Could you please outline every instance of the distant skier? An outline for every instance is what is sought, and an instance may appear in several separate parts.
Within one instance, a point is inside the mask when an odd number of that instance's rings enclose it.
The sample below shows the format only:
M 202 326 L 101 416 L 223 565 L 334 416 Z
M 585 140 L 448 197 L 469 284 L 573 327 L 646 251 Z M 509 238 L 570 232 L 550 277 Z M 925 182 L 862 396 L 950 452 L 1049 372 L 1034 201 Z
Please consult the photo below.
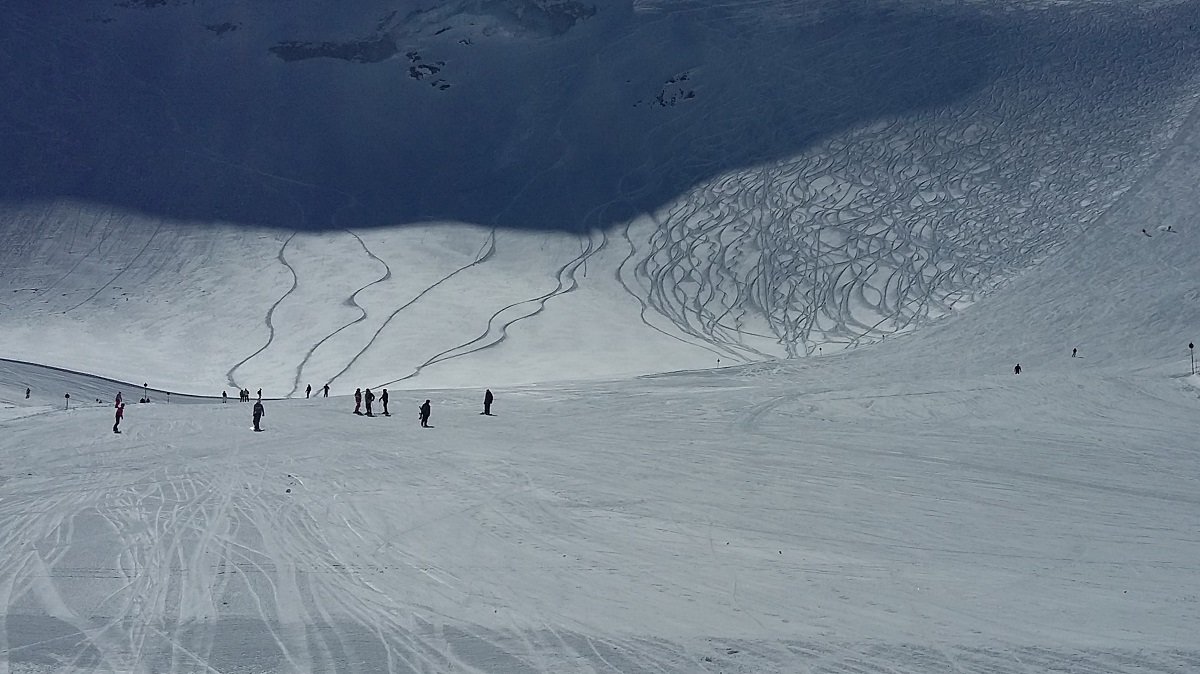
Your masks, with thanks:
M 431 414 L 431 407 L 430 400 L 427 399 L 419 408 L 419 417 L 421 426 L 427 428 L 429 427 L 429 421 Z
M 222 395 L 222 403 L 227 403 L 228 396 L 227 395 L 227 391 L 223 390 Z
M 123 397 L 121 392 L 118 392 L 116 396 L 115 401 L 114 407 L 117 408 L 121 407 L 123 404 Z
M 312 388 L 310 383 L 306 388 L 306 398 L 307 400 L 310 396 Z
M 355 407 L 354 414 L 358 415 L 362 415 L 361 409 L 362 401 L 362 391 L 360 387 L 358 390 L 357 388 L 354 395 L 355 403 Z
M 1151 235 L 1149 234 L 1145 228 L 1144 228 L 1140 231 L 1147 237 L 1151 237 Z
M 265 410 L 260 398 L 255 404 L 253 408 L 253 430 L 258 433 L 262 430 L 260 427 L 260 422 L 263 416 L 265 416 Z
M 375 396 L 368 387 L 364 393 L 366 408 L 366 416 L 370 417 L 374 416 L 372 410 L 372 406 Z
M 1021 367 L 1019 363 L 1015 365 L 1014 370 L 1014 374 L 1018 376 L 1021 372 Z
M 1077 348 L 1073 348 L 1072 350 L 1071 357 L 1073 358 L 1077 357 Z
M 260 387 L 257 391 L 257 398 L 260 402 L 262 399 L 262 390 Z
M 27 387 L 25 393 L 25 399 L 30 399 L 31 389 Z
M 494 397 L 490 389 L 486 389 L 483 401 L 484 410 L 482 414 L 490 416 L 492 415 L 490 409 L 494 399 Z
M 327 383 L 323 388 L 323 397 L 327 398 L 329 394 L 329 386 Z
M 383 409 L 383 416 L 391 416 L 388 407 L 389 395 L 386 388 L 382 390 L 380 398 Z
M 121 403 L 116 406 L 115 415 L 115 422 L 113 428 L 114 433 L 120 434 L 119 425 L 123 418 L 124 403 Z

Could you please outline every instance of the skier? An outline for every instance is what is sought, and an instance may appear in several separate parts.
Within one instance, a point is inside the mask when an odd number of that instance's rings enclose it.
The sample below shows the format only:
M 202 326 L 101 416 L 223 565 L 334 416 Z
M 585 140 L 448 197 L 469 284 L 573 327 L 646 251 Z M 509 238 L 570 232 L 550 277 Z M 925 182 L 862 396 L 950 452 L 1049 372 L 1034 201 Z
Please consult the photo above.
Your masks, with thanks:
M 257 391 L 257 398 L 260 402 L 262 398 L 262 390 L 260 387 Z
M 390 412 L 388 410 L 388 404 L 389 396 L 386 388 L 382 390 L 380 398 L 383 408 L 383 416 L 390 416 Z
M 366 415 L 369 417 L 374 416 L 372 412 L 372 404 L 375 399 L 375 396 L 368 387 L 365 391 Z
M 1014 370 L 1014 374 L 1019 375 L 1021 372 L 1021 367 L 1019 363 L 1015 365 Z
M 124 403 L 120 403 L 116 406 L 115 417 L 115 422 L 113 428 L 113 432 L 118 434 L 122 432 L 119 429 L 119 425 L 123 418 Z
M 354 395 L 355 403 L 355 407 L 354 414 L 358 415 L 362 415 L 361 409 L 362 399 L 362 392 L 360 387 L 358 390 L 357 388 Z
M 28 399 L 30 398 L 31 390 L 31 389 L 27 387 L 25 393 L 25 398 Z
M 310 383 L 306 388 L 306 398 L 307 400 L 310 396 L 312 388 Z
M 227 395 L 227 391 L 223 390 L 222 395 L 222 404 L 227 403 L 228 396 Z
M 431 415 L 431 409 L 430 400 L 427 399 L 419 408 L 419 418 L 422 427 L 429 428 L 429 419 Z
M 483 401 L 484 408 L 483 415 L 492 416 L 490 410 L 494 397 L 490 389 L 486 389 Z
M 323 388 L 323 397 L 327 398 L 329 393 L 329 386 L 327 383 Z
M 1077 356 L 1077 348 L 1073 348 L 1072 351 L 1071 357 L 1073 358 Z
M 123 404 L 123 397 L 121 392 L 118 392 L 115 399 L 115 403 L 114 407 L 117 408 L 121 407 Z
M 260 421 L 263 416 L 265 416 L 265 410 L 260 398 L 255 404 L 253 408 L 253 430 L 258 433 L 262 430 L 260 427 Z

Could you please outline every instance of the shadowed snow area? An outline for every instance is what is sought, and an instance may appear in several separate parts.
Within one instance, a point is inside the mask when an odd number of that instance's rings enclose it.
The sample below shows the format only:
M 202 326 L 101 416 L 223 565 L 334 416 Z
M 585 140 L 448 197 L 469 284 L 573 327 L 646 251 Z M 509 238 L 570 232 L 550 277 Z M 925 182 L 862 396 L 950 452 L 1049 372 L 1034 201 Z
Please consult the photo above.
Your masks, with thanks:
M 0 3 L 0 79 L 8 97 L 0 116 L 0 673 L 794 672 L 1171 674 L 1200 671 L 1199 388 L 1187 344 L 1200 339 L 1200 70 L 1197 2 L 693 3 L 456 2 L 436 5 L 125 1 Z M 351 392 L 388 388 L 390 416 L 355 416 Z M 255 434 L 241 387 L 264 396 L 263 432 Z M 118 435 L 111 430 L 116 392 L 128 402 Z M 424 399 L 433 404 L 430 430 L 413 418 Z M 481 414 L 484 387 L 497 393 L 492 417 Z

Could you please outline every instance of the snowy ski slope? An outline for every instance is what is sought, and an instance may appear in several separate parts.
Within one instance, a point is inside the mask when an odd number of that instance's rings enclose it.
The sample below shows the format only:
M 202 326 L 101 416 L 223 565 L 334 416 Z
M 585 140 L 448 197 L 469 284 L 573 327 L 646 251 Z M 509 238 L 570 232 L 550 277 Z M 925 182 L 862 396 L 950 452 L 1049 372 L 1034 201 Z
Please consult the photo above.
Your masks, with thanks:
M 1188 344 L 1200 338 L 1197 3 L 968 2 L 909 5 L 752 2 L 604 4 L 569 28 L 532 4 L 445 3 L 411 15 L 374 3 L 356 18 L 316 3 L 297 3 L 287 23 L 248 3 L 3 6 L 11 20 L 0 35 L 21 66 L 2 75 L 10 89 L 54 71 L 69 82 L 74 47 L 139 32 L 194 48 L 177 74 L 229 65 L 231 44 L 250 74 L 323 91 L 340 78 L 355 101 L 398 72 L 397 100 L 444 102 L 412 110 L 431 119 L 478 95 L 495 105 L 438 156 L 412 152 L 413 171 L 465 179 L 396 188 L 446 208 L 425 219 L 388 200 L 378 157 L 313 169 L 303 139 L 267 129 L 260 147 L 236 130 L 197 162 L 209 125 L 162 137 L 164 156 L 187 157 L 172 176 L 100 107 L 96 114 L 121 142 L 101 146 L 139 172 L 71 174 L 96 131 L 51 111 L 35 86 L 0 114 L 6 176 L 0 209 L 0 672 L 1078 672 L 1200 672 L 1199 378 L 1191 373 Z M 187 99 L 132 49 L 123 60 L 92 63 L 150 108 L 179 112 Z M 254 44 L 364 38 L 401 48 L 380 62 L 276 58 Z M 408 78 L 410 47 L 430 53 L 456 44 L 487 56 L 446 58 L 447 90 Z M 388 387 L 392 417 L 355 417 L 350 392 Z M 250 431 L 250 405 L 218 400 L 242 387 L 264 390 L 265 433 Z M 336 137 L 352 149 L 373 133 L 368 105 Z M 546 60 L 559 88 L 540 89 L 539 57 L 582 54 L 596 60 Z M 129 402 L 120 435 L 110 432 L 116 391 Z M 642 77 L 601 97 L 606 85 L 640 62 Z M 418 427 L 415 406 L 429 398 L 434 429 Z M 495 418 L 480 415 L 484 386 L 496 392 Z M 923 78 L 935 91 L 901 93 Z M 333 397 L 304 399 L 327 382 Z M 285 203 L 262 223 L 249 215 Z M 501 71 L 512 90 L 487 85 Z M 205 200 L 227 188 L 227 206 Z

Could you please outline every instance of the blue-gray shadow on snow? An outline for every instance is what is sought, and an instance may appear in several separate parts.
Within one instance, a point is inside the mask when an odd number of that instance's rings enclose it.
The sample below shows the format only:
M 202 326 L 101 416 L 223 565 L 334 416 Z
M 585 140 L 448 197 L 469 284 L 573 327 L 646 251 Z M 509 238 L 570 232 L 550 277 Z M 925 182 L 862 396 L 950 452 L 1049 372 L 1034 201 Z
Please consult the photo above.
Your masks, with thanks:
M 1021 27 L 958 8 L 936 7 L 917 12 L 845 2 L 814 22 L 776 22 L 735 9 L 700 7 L 639 15 L 626 3 L 606 5 L 562 34 L 475 35 L 462 21 L 439 33 L 400 19 L 385 25 L 367 12 L 358 20 L 313 2 L 295 16 L 229 15 L 230 9 L 145 1 L 87 8 L 55 2 L 5 12 L 17 17 L 0 29 L 8 64 L 0 72 L 8 102 L 0 108 L 0 200 L 17 203 L 70 197 L 177 219 L 316 230 L 447 219 L 526 229 L 576 231 L 602 227 L 666 203 L 694 184 L 730 170 L 792 156 L 818 140 L 850 126 L 947 104 L 978 90 L 1018 57 Z M 395 45 L 395 55 L 364 64 L 334 57 L 285 60 L 269 49 L 291 39 L 328 40 L 361 23 L 366 38 Z M 339 13 L 338 30 L 322 28 L 321 12 Z

